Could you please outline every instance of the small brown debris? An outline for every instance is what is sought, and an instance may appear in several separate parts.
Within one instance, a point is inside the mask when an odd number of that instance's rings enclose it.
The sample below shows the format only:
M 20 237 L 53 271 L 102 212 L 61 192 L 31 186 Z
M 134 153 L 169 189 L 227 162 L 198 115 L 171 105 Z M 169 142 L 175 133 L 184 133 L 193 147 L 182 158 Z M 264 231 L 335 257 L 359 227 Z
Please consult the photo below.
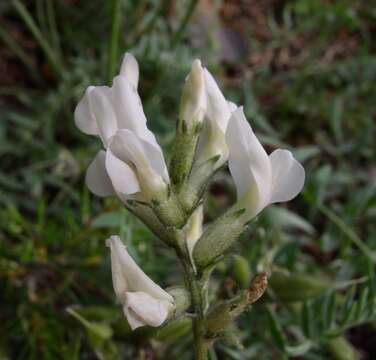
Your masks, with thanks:
M 247 293 L 247 301 L 249 305 L 253 304 L 254 303 L 258 300 L 259 300 L 266 290 L 268 283 L 266 273 L 262 273 L 255 276 L 251 283 L 251 285 Z

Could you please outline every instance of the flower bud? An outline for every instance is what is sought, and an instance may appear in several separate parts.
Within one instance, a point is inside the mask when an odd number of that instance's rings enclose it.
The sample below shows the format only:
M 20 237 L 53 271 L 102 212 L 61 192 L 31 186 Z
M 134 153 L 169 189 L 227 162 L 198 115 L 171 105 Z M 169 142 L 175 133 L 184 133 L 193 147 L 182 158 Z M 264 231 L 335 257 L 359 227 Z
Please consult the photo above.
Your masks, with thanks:
M 180 117 L 181 121 L 185 122 L 189 128 L 191 124 L 196 124 L 202 122 L 205 114 L 206 108 L 206 97 L 204 75 L 204 71 L 201 65 L 201 61 L 197 59 L 193 62 L 191 71 L 187 77 L 183 90 L 180 107 Z

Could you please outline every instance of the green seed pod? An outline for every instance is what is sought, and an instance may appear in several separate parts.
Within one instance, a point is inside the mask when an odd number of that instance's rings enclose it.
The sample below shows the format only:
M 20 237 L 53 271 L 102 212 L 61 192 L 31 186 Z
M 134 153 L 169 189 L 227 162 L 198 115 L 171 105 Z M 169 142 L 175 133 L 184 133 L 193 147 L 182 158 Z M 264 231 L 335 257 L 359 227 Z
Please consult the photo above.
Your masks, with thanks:
M 334 360 L 357 360 L 360 358 L 354 347 L 342 336 L 327 340 L 326 345 L 328 351 L 331 355 Z
M 269 280 L 270 285 L 272 289 L 280 300 L 288 302 L 303 301 L 313 298 L 321 294 L 326 290 L 330 288 L 329 283 L 319 278 L 306 275 L 298 274 L 291 274 L 289 275 L 281 273 L 273 273 Z
M 249 265 L 248 260 L 242 256 L 238 255 L 235 255 L 234 258 L 231 269 L 231 273 L 241 288 L 245 288 L 250 284 L 251 278 L 251 273 Z

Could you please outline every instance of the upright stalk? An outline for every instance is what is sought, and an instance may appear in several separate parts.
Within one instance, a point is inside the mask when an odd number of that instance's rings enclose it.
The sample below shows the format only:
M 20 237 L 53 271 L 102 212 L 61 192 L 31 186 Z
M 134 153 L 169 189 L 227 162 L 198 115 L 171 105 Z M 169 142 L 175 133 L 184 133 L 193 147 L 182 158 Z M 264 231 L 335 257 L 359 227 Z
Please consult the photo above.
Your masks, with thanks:
M 194 339 L 195 352 L 196 360 L 206 360 L 208 350 L 207 345 L 205 342 L 205 319 L 203 299 L 202 294 L 203 290 L 202 283 L 201 279 L 197 279 L 196 275 L 191 272 L 189 282 L 192 303 L 195 314 L 192 324 Z
M 119 0 L 112 0 L 112 25 L 111 32 L 110 45 L 108 57 L 108 82 L 112 81 L 115 73 L 118 54 L 119 45 L 120 31 L 121 1 Z
M 203 279 L 196 274 L 195 273 L 190 263 L 186 259 L 186 257 L 180 256 L 182 254 L 178 254 L 183 266 L 186 282 L 187 287 L 191 295 L 191 303 L 193 308 L 194 314 L 192 321 L 192 325 L 194 341 L 195 355 L 195 360 L 208 360 L 208 347 L 205 338 L 205 300 L 203 296 L 203 288 L 204 284 Z

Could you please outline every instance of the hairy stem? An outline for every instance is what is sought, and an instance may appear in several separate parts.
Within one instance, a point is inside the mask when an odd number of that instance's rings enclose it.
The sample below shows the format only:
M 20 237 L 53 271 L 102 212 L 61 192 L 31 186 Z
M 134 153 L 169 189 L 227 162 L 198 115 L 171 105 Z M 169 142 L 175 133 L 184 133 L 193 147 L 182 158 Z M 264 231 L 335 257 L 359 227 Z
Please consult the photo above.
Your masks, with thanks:
M 194 318 L 192 320 L 192 326 L 194 339 L 195 355 L 196 360 L 208 360 L 208 348 L 207 344 L 205 340 L 205 300 L 203 294 L 204 282 L 202 278 L 196 275 L 190 263 L 184 257 L 180 256 L 184 270 L 186 281 L 187 287 L 191 295 L 191 303 L 193 307 L 194 314 Z

